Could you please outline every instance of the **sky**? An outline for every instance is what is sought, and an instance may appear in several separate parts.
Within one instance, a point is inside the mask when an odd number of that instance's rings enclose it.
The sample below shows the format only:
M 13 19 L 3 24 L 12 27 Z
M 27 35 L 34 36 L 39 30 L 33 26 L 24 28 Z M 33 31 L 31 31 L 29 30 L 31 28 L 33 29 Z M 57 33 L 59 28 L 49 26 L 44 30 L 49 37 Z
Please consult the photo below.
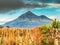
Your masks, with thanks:
M 39 16 L 42 15 L 44 15 L 52 19 L 56 19 L 55 18 L 60 21 L 59 17 L 60 19 L 60 0 L 0 0 L 0 25 L 4 24 L 5 23 L 13 20 L 17 18 L 21 15 L 27 12 L 28 11 L 30 11 Z

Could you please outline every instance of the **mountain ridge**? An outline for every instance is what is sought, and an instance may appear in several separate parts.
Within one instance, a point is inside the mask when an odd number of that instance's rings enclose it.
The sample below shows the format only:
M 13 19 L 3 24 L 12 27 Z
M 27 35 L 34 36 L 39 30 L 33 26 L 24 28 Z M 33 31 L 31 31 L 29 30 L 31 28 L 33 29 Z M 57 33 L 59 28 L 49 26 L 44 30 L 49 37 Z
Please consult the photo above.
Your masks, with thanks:
M 8 26 L 13 27 L 24 27 L 22 28 L 26 27 L 30 27 L 28 28 L 33 27 L 38 27 L 40 25 L 44 25 L 45 23 L 49 22 L 53 21 L 52 20 L 44 15 L 42 15 L 38 16 L 33 13 L 30 11 L 29 11 L 25 13 L 20 16 L 14 20 L 6 23 L 2 26 L 6 26 L 4 27 Z M 40 24 L 40 23 L 44 23 L 44 24 Z

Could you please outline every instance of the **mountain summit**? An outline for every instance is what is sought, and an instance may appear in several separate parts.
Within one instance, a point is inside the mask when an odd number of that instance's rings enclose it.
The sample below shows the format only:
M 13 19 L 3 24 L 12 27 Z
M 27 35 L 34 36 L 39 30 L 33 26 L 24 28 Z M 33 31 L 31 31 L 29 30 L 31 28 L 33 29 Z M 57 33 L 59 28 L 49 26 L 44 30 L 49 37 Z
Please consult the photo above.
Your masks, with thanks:
M 30 11 L 29 11 L 25 13 L 20 16 L 16 19 L 12 21 L 6 23 L 2 26 L 7 26 L 19 28 L 23 27 L 24 28 L 29 28 L 38 27 L 42 25 L 46 25 L 51 23 L 52 20 L 44 15 L 42 15 L 38 16 L 33 13 Z
M 23 14 L 19 17 L 17 18 L 34 18 L 39 17 L 30 11 L 29 11 Z
M 39 18 L 43 19 L 47 19 L 51 20 L 51 19 L 44 15 L 40 15 Z

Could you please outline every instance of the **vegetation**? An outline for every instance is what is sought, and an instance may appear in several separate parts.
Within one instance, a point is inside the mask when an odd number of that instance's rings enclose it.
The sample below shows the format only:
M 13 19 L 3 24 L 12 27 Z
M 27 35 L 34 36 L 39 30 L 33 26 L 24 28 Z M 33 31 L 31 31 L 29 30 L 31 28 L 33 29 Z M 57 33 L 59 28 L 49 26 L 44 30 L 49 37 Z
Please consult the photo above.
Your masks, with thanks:
M 11 27 L 7 26 L 5 27 L 9 28 Z
M 1 26 L 0 24 L 0 28 L 3 28 L 2 24 Z
M 2 45 L 37 45 L 38 44 L 39 45 L 41 42 L 40 41 L 43 40 L 43 37 L 42 34 L 40 34 L 40 28 L 37 28 L 37 29 L 31 29 L 30 31 L 29 29 L 23 29 L 23 28 L 20 29 L 20 28 L 2 28 L 2 29 L 0 29 L 0 32 L 2 32 L 2 34 L 0 33 L 1 36 L 0 36 L 0 42 Z M 34 32 L 32 33 L 32 32 Z M 40 39 L 40 38 L 42 38 Z M 8 30 L 7 30 L 8 29 Z M 38 30 L 38 31 L 37 30 Z M 36 32 L 37 31 L 37 32 Z
M 47 26 L 41 26 L 42 30 L 41 33 L 45 35 L 44 38 L 44 40 L 42 40 L 43 45 L 55 45 L 53 43 L 50 43 L 50 40 L 52 42 L 52 38 L 51 35 L 54 34 L 54 36 L 57 30 L 58 31 L 59 27 L 60 29 L 60 22 L 55 19 L 52 23 L 51 25 Z M 50 32 L 53 31 L 53 33 Z M 53 29 L 54 27 L 54 30 Z M 58 29 L 56 30 L 55 29 Z
M 55 19 L 52 23 L 52 27 L 55 28 L 59 28 L 60 27 L 60 23 Z
M 51 36 L 51 30 L 53 30 L 53 28 L 58 28 L 56 29 L 60 28 L 60 23 L 55 19 L 52 23 L 52 24 L 48 26 L 44 25 L 46 26 L 42 26 L 38 28 L 29 29 L 21 28 L 10 28 L 9 26 L 5 26 L 8 28 L 3 28 L 3 26 L 0 26 L 0 45 L 54 45 L 53 42 L 53 40 Z

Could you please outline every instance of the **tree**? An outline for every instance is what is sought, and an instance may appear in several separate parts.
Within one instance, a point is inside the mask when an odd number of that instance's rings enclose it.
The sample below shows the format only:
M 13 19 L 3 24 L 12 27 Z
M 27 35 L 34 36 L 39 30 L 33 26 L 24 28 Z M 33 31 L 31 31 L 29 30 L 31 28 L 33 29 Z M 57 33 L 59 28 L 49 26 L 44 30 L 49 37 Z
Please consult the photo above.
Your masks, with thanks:
M 52 27 L 54 28 L 58 28 L 60 23 L 55 19 L 52 23 Z
M 55 19 L 52 24 L 52 26 L 54 29 L 52 30 L 54 30 L 53 34 L 54 38 L 54 45 L 58 45 L 58 38 L 57 37 L 58 33 L 58 29 L 60 25 L 60 23 Z
M 11 27 L 7 26 L 5 27 L 9 28 Z
M 1 26 L 0 24 L 0 28 L 3 28 L 2 24 Z

